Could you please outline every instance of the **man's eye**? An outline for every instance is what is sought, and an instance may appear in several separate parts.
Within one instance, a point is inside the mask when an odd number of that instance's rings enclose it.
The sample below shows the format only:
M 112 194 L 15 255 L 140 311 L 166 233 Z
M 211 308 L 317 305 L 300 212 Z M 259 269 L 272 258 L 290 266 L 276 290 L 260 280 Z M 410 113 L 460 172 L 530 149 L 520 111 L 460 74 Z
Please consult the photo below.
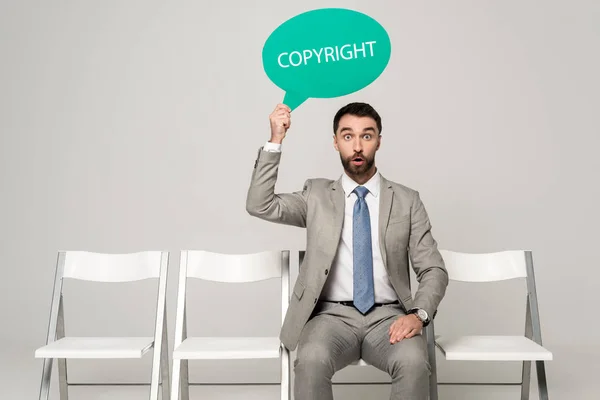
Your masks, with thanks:
M 343 137 L 347 140 L 350 140 L 351 136 L 350 135 L 346 135 Z
M 371 135 L 367 134 L 368 135 L 364 135 L 364 137 L 366 140 L 370 140 L 371 139 Z

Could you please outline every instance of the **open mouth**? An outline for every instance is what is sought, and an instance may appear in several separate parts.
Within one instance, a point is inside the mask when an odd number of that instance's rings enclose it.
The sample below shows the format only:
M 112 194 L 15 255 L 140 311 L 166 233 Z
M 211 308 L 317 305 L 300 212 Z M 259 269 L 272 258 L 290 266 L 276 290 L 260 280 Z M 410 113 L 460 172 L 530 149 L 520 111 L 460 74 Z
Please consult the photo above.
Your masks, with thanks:
M 361 157 L 356 157 L 352 159 L 352 164 L 356 166 L 361 166 L 366 161 Z

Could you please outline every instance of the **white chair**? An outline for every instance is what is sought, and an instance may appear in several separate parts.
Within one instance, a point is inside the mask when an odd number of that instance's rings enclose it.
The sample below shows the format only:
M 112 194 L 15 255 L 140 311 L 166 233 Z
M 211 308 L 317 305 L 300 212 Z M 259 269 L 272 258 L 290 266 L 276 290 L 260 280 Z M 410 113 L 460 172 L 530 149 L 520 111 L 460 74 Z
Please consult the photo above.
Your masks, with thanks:
M 290 361 L 289 352 L 277 337 L 187 337 L 186 298 L 186 290 L 187 278 L 196 278 L 209 281 L 228 283 L 250 283 L 275 278 L 281 278 L 281 324 L 289 306 L 289 251 L 284 251 L 270 251 L 245 255 L 222 254 L 203 251 L 183 251 L 181 255 L 173 359 L 173 368 L 171 400 L 179 400 L 180 392 L 182 400 L 189 400 L 189 383 L 188 360 L 261 359 L 280 358 L 281 366 L 281 400 L 290 399 Z
M 429 400 L 438 400 L 437 379 L 437 368 L 435 350 L 435 345 L 434 322 L 435 312 L 434 315 L 428 326 L 423 328 L 423 332 L 426 336 L 428 353 L 428 359 L 431 369 L 429 380 Z M 370 366 L 367 362 L 362 359 L 358 359 L 350 365 L 362 367 Z M 301 267 L 306 252 L 303 250 L 299 252 L 299 266 Z M 370 384 L 380 383 L 380 382 L 367 382 Z M 384 384 L 390 384 L 386 382 L 382 382 Z
M 56 269 L 54 287 L 46 345 L 35 350 L 35 357 L 44 359 L 39 399 L 48 400 L 54 358 L 58 359 L 60 400 L 68 400 L 67 359 L 128 359 L 141 358 L 153 348 L 153 358 L 150 388 L 150 400 L 157 400 L 162 376 L 162 397 L 167 400 L 170 389 L 167 342 L 166 315 L 166 290 L 168 259 L 168 252 L 153 251 L 124 254 L 109 254 L 75 251 L 59 252 Z M 156 317 L 153 337 L 73 337 L 65 336 L 63 305 L 63 278 L 100 282 L 128 282 L 154 278 L 158 279 L 157 297 L 152 300 L 156 307 Z M 103 383 L 98 385 L 119 385 L 115 383 Z
M 527 292 L 526 326 L 524 336 L 466 336 L 450 338 L 442 337 L 436 338 L 436 344 L 445 356 L 446 360 L 479 361 L 522 361 L 521 400 L 529 399 L 529 394 L 531 375 L 531 361 L 535 361 L 538 380 L 539 394 L 540 399 L 548 400 L 548 394 L 545 371 L 545 361 L 553 360 L 553 354 L 542 346 L 540 322 L 533 265 L 532 255 L 531 251 L 508 251 L 485 254 L 471 254 L 459 253 L 446 250 L 441 250 L 449 276 L 450 281 L 477 282 L 490 282 L 521 278 L 526 278 Z

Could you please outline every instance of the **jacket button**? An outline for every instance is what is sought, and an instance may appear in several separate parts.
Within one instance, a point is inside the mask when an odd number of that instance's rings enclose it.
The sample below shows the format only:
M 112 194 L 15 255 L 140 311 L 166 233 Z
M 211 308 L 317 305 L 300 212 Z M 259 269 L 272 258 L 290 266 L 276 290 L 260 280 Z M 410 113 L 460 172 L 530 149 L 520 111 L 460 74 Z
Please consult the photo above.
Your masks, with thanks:
M 324 271 L 325 275 L 328 275 L 328 269 L 327 269 Z

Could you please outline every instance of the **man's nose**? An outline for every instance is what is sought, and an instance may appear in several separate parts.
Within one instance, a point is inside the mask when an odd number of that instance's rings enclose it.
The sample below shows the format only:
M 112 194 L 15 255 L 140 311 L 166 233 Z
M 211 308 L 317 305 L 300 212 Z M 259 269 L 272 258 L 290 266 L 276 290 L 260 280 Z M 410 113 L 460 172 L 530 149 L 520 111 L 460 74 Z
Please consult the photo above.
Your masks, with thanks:
M 362 150 L 362 144 L 360 138 L 356 138 L 353 142 L 353 149 L 355 153 L 360 153 Z

